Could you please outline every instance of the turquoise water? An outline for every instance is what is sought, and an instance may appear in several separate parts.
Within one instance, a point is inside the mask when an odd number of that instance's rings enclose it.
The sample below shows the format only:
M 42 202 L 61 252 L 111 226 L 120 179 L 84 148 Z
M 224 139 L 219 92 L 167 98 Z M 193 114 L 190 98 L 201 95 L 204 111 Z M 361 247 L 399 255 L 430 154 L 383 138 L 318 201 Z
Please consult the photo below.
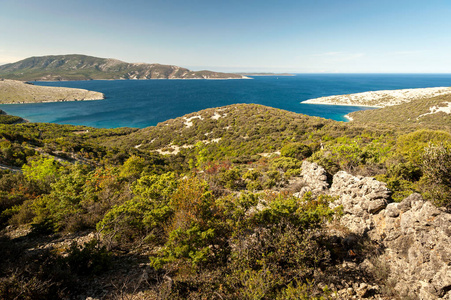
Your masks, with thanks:
M 17 115 L 34 122 L 50 122 L 54 123 L 84 125 L 102 128 L 129 127 L 137 127 L 142 128 L 155 125 L 160 122 L 203 109 L 239 103 L 255 103 L 309 115 L 322 117 L 345 122 L 344 114 L 362 109 L 361 107 L 337 106 L 302 104 L 301 101 L 318 97 L 378 90 L 451 86 L 451 74 L 299 74 L 290 77 L 256 77 L 251 80 L 151 80 L 83 81 L 61 82 L 36 82 L 37 85 L 81 88 L 103 92 L 107 99 L 102 101 L 67 102 L 57 103 L 8 105 L 0 105 L 1 109 L 12 115 Z

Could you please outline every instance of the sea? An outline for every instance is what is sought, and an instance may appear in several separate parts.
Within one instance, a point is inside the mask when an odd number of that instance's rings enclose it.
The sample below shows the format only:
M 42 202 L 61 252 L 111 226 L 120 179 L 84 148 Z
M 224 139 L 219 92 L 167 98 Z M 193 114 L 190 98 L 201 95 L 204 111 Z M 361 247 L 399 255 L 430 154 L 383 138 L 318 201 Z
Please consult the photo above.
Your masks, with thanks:
M 80 88 L 102 92 L 106 95 L 106 100 L 25 104 L 3 104 L 0 108 L 10 114 L 22 117 L 32 122 L 46 122 L 62 124 L 84 125 L 100 128 L 132 127 L 141 128 L 155 125 L 160 122 L 204 109 L 240 103 L 254 103 L 299 113 L 341 121 L 348 121 L 344 116 L 350 112 L 371 108 L 363 107 L 303 104 L 302 101 L 319 97 L 382 90 L 451 86 L 451 74 L 296 74 L 292 76 L 256 76 L 251 79 L 233 80 L 105 80 L 85 81 L 33 82 L 37 85 Z

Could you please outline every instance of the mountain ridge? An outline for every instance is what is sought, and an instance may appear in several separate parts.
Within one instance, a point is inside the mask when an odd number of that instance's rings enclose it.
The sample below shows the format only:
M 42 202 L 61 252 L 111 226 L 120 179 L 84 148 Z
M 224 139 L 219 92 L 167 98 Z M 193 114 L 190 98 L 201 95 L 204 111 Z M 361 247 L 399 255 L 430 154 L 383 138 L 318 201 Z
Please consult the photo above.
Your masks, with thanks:
M 200 71 L 192 71 L 188 69 L 173 65 L 166 65 L 155 63 L 150 64 L 146 63 L 130 63 L 111 58 L 102 58 L 78 54 L 69 54 L 67 55 L 59 55 L 37 56 L 27 58 L 14 63 L 6 64 L 0 66 L 0 77 L 9 79 L 31 81 L 35 80 L 44 81 L 88 80 L 142 79 L 246 79 L 247 77 L 237 74 L 216 72 L 204 70 Z

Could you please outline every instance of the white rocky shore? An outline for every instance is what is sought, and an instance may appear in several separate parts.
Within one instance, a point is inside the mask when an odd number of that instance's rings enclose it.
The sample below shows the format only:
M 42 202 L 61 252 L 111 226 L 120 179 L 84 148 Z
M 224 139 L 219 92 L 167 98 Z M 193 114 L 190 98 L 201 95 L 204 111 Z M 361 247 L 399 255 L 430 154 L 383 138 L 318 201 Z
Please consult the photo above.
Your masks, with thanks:
M 102 100 L 106 98 L 103 93 L 81 89 L 60 87 L 40 86 L 20 81 L 4 79 L 0 79 L 0 104 L 11 104 L 34 103 L 59 102 L 72 101 Z
M 362 106 L 382 108 L 383 107 L 396 105 L 420 99 L 429 98 L 442 95 L 451 95 L 451 87 L 436 87 L 434 88 L 425 88 L 409 89 L 391 90 L 371 91 L 367 92 L 352 94 L 323 97 L 308 100 L 301 102 L 307 104 L 319 104 L 334 105 L 357 106 Z

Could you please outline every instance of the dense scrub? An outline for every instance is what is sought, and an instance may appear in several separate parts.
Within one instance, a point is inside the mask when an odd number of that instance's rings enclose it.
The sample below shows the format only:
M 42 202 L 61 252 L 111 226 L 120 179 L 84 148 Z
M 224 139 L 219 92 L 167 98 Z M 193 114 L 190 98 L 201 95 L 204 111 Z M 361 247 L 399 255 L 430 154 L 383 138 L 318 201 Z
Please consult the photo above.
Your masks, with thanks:
M 72 297 L 77 294 L 110 298 L 140 293 L 145 298 L 178 299 L 216 298 L 221 299 L 325 299 L 332 293 L 326 284 L 319 288 L 317 282 L 333 283 L 334 273 L 344 260 L 363 259 L 372 253 L 371 246 L 362 246 L 359 256 L 331 240 L 324 231 L 325 222 L 340 218 L 340 211 L 329 209 L 332 197 L 307 194 L 300 198 L 292 196 L 302 187 L 297 179 L 303 159 L 312 160 L 325 167 L 330 176 L 342 169 L 354 174 L 374 176 L 388 184 L 395 202 L 416 191 L 440 207 L 451 209 L 451 134 L 447 131 L 426 129 L 407 132 L 386 127 L 382 129 L 348 124 L 290 113 L 257 105 L 237 105 L 203 111 L 145 129 L 96 129 L 79 126 L 39 124 L 0 125 L 0 163 L 8 169 L 0 171 L 0 225 L 2 232 L 0 251 L 6 259 L 0 263 L 0 295 L 1 299 Z M 48 242 L 69 236 L 80 237 L 85 233 L 94 233 L 88 240 L 48 246 Z M 190 145 L 171 155 L 161 155 L 153 150 L 173 147 Z M 139 264 L 146 266 L 146 277 L 134 285 L 129 282 L 142 275 L 129 271 L 139 269 Z M 99 285 L 86 285 L 95 278 Z M 365 274 L 374 279 L 378 274 Z M 118 269 L 131 276 L 120 275 Z

